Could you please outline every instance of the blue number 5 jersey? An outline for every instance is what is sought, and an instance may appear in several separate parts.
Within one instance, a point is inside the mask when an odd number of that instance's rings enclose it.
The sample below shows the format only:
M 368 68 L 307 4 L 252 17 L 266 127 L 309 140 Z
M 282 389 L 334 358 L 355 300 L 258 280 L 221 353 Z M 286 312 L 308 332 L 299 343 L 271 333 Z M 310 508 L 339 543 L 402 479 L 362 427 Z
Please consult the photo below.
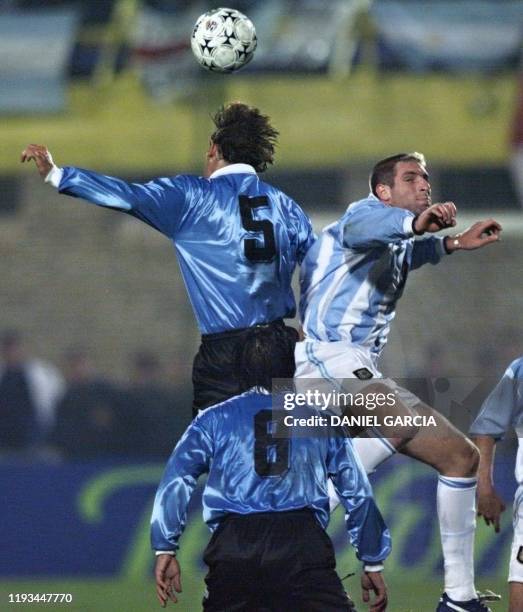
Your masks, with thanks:
M 130 184 L 118 179 L 71 167 L 65 167 L 58 186 L 60 192 L 83 199 L 98 205 L 123 211 L 143 221 L 167 236 L 174 244 L 182 273 L 201 332 L 207 334 L 248 327 L 295 315 L 295 302 L 291 287 L 292 275 L 297 263 L 301 262 L 314 238 L 310 220 L 295 202 L 279 190 L 260 180 L 251 166 L 244 164 L 232 164 L 214 173 L 209 179 L 186 175 L 157 179 L 145 184 Z

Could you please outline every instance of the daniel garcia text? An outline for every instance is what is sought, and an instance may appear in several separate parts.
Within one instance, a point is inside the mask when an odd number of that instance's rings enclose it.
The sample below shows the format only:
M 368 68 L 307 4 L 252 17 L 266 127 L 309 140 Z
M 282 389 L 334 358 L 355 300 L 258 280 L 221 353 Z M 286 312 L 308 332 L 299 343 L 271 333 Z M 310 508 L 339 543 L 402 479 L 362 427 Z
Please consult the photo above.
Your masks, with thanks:
M 286 427 L 337 427 L 341 426 L 366 428 L 373 427 L 389 426 L 398 427 L 415 427 L 438 426 L 433 415 L 386 415 L 381 418 L 377 415 L 370 414 L 366 415 L 337 415 L 333 414 L 323 415 L 313 415 L 306 417 L 297 417 L 289 414 L 284 417 L 283 422 Z

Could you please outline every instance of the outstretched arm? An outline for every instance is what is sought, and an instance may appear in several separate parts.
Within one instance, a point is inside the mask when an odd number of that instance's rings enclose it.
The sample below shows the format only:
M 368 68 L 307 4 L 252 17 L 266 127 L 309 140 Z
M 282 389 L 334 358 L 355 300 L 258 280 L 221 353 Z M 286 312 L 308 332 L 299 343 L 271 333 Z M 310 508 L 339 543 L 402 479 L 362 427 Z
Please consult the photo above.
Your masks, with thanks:
M 400 207 L 388 206 L 375 200 L 370 199 L 349 208 L 344 218 L 343 233 L 343 245 L 348 248 L 360 249 L 379 246 L 402 240 L 426 233 L 433 233 L 455 225 L 456 208 L 452 202 L 439 203 L 431 206 L 418 215 Z
M 372 248 L 406 239 L 412 236 L 412 222 L 415 214 L 401 208 L 389 207 L 376 200 L 369 199 L 349 208 L 343 219 L 343 246 L 347 248 L 358 249 Z
M 475 223 L 465 231 L 454 236 L 445 236 L 445 247 L 448 253 L 458 250 L 474 250 L 495 242 L 499 240 L 502 229 L 501 225 L 493 219 L 486 219 Z
M 446 236 L 442 238 L 431 237 L 415 241 L 412 256 L 411 269 L 414 270 L 427 263 L 437 264 L 444 253 L 451 253 L 458 250 L 475 250 L 499 240 L 502 229 L 499 223 L 492 219 L 487 219 L 476 223 L 462 233 L 452 236 Z M 434 205 L 415 218 L 412 225 L 414 232 L 419 235 L 428 232 L 433 233 L 441 229 L 454 226 L 456 209 L 453 203 L 449 202 L 442 205 Z M 436 214 L 431 210 L 435 208 Z
M 61 193 L 80 198 L 97 205 L 126 212 L 138 218 L 170 238 L 174 237 L 187 211 L 187 196 L 194 188 L 194 184 L 189 185 L 189 177 L 179 176 L 173 179 L 167 178 L 157 179 L 144 184 L 126 182 L 117 178 L 70 166 L 59 168 L 54 164 L 50 151 L 43 145 L 31 144 L 22 152 L 21 162 L 34 161 L 41 177 L 52 183 Z
M 23 151 L 21 155 L 21 162 L 27 162 L 34 161 L 40 176 L 45 179 L 54 166 L 54 163 L 51 154 L 45 145 L 29 144 Z

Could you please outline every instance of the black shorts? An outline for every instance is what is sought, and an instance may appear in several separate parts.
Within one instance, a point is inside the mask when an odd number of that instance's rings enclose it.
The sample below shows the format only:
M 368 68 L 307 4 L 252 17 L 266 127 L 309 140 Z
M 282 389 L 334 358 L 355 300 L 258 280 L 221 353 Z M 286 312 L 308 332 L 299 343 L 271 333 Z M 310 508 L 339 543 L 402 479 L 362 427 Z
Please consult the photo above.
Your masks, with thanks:
M 214 533 L 204 553 L 204 560 L 210 569 L 206 577 L 207 594 L 203 601 L 204 612 L 348 612 L 354 609 L 335 570 L 335 557 L 332 542 L 309 509 L 287 512 L 275 512 L 244 515 L 229 514 Z
M 246 328 L 214 334 L 203 335 L 198 352 L 194 359 L 192 375 L 194 395 L 193 400 L 193 416 L 203 409 L 226 400 L 237 395 L 241 392 L 237 369 L 237 357 L 238 349 L 252 328 Z M 298 332 L 293 328 L 285 325 L 283 320 L 277 320 L 268 325 L 284 328 L 295 343 L 298 339 Z

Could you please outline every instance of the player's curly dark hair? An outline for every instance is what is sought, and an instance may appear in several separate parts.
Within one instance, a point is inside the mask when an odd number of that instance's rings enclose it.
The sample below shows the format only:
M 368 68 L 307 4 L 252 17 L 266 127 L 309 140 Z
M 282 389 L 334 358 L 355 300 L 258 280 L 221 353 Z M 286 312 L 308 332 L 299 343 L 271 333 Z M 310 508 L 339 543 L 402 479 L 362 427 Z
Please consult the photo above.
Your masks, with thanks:
M 293 379 L 295 371 L 294 347 L 298 339 L 298 333 L 293 327 L 269 325 L 265 326 L 256 326 L 250 330 L 239 348 L 237 356 L 237 366 L 241 391 L 244 391 L 253 387 L 262 387 L 269 391 L 272 391 L 272 379 Z
M 381 160 L 375 164 L 370 176 L 369 182 L 372 193 L 377 196 L 376 189 L 377 185 L 381 184 L 387 185 L 393 188 L 396 169 L 396 165 L 400 162 L 408 162 L 413 161 L 425 166 L 426 162 L 424 155 L 417 152 L 413 152 L 411 153 L 400 153 Z
M 271 126 L 269 117 L 260 113 L 258 109 L 239 102 L 233 102 L 220 108 L 213 118 L 216 129 L 211 136 L 211 141 L 218 146 L 225 161 L 232 163 L 244 163 L 252 165 L 258 173 L 266 170 L 268 165 L 273 163 L 275 149 L 279 132 Z

